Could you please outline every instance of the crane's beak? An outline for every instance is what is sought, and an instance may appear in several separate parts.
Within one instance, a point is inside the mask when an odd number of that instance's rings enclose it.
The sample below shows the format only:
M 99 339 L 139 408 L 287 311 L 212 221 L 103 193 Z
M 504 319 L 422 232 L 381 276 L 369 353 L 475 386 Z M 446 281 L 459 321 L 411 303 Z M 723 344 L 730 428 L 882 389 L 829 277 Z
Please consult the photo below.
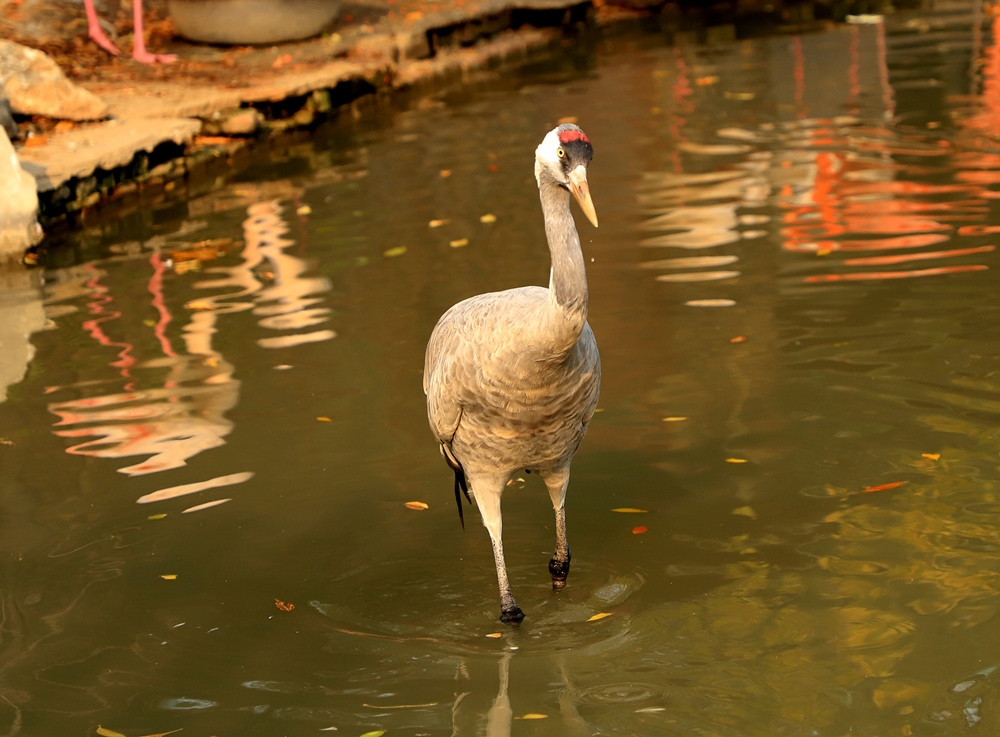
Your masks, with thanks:
M 569 187 L 571 192 L 589 221 L 593 224 L 595 228 L 598 227 L 598 220 L 592 199 L 590 194 L 586 167 L 579 165 L 569 173 Z

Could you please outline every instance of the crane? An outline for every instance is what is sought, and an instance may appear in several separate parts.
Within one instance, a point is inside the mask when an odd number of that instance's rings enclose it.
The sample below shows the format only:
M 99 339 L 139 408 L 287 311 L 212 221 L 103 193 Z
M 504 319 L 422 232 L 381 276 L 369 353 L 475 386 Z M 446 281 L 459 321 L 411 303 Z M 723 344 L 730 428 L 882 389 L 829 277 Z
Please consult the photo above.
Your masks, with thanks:
M 529 286 L 472 296 L 451 307 L 437 322 L 426 348 L 423 382 L 429 422 L 446 462 L 454 470 L 456 502 L 462 519 L 461 489 L 469 499 L 470 488 L 491 539 L 501 600 L 501 622 L 518 624 L 524 617 L 511 592 L 503 553 L 501 495 L 512 475 L 521 469 L 537 473 L 546 485 L 555 513 L 556 549 L 548 565 L 554 590 L 564 587 L 572 559 L 566 535 L 565 500 L 573 458 L 597 406 L 601 371 L 597 343 L 588 322 L 588 291 L 582 247 L 570 208 L 571 193 L 595 228 L 598 224 L 586 174 L 594 152 L 589 139 L 578 126 L 565 122 L 548 133 L 536 149 L 534 167 L 551 261 L 549 287 Z

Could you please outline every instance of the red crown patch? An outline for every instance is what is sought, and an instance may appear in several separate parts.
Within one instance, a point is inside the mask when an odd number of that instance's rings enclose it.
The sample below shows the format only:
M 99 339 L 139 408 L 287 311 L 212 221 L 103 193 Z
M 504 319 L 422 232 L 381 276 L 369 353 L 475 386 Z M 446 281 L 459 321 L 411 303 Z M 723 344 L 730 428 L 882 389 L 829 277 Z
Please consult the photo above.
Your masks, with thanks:
M 583 132 L 582 130 L 576 129 L 568 129 L 560 132 L 558 135 L 560 142 L 565 143 L 576 140 L 581 140 L 589 144 L 590 142 L 587 136 Z

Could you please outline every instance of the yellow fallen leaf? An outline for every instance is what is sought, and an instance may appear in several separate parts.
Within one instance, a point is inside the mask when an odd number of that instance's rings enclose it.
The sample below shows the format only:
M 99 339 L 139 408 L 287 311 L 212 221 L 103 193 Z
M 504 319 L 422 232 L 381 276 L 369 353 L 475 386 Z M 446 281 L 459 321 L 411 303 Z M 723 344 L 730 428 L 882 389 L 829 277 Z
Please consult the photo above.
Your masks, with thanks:
M 480 221 L 485 224 L 491 224 L 496 222 L 497 218 L 494 214 L 490 213 L 486 213 L 480 217 Z
M 405 246 L 397 246 L 399 247 L 390 248 L 383 252 L 383 256 L 388 257 L 395 257 L 400 256 L 406 253 L 407 249 Z
M 927 458 L 935 461 L 939 459 L 941 454 L 937 453 L 923 453 L 922 456 L 923 458 Z
M 586 621 L 589 622 L 598 621 L 605 618 L 612 616 L 612 613 L 608 612 L 602 612 L 592 616 Z
M 365 733 L 360 736 L 362 737 L 382 737 L 386 732 L 386 730 L 377 730 L 371 731 Z
M 103 737 L 125 737 L 124 735 L 118 732 L 108 729 L 99 726 L 96 731 L 98 735 L 100 735 Z
M 636 508 L 626 507 L 616 508 L 611 509 L 612 512 L 621 513 L 634 514 L 643 513 L 647 513 L 648 510 Z
M 663 422 L 676 422 L 685 421 L 689 418 L 682 416 L 672 416 L 663 418 Z
M 413 510 L 425 510 L 430 506 L 426 503 L 418 501 L 412 501 L 404 503 L 406 507 Z
M 545 714 L 533 713 L 528 713 L 521 716 L 514 718 L 524 720 L 532 720 L 545 719 L 549 716 Z
M 147 519 L 150 520 L 159 520 L 164 518 L 168 515 L 165 513 L 161 513 L 157 514 L 149 515 Z
M 303 216 L 308 215 L 312 213 L 312 208 L 308 205 L 302 205 L 296 210 L 296 214 Z
M 732 510 L 731 514 L 745 516 L 754 519 L 758 518 L 755 512 L 750 506 L 745 506 Z
M 437 228 L 442 226 L 450 222 L 448 219 L 434 219 L 428 222 L 428 226 L 431 228 Z
M 315 419 L 320 422 L 332 422 L 332 419 L 328 417 L 324 416 L 319 416 Z
M 177 578 L 177 574 L 161 574 L 161 578 L 165 580 L 176 580 Z
M 502 637 L 502 633 L 500 632 L 493 632 L 495 633 L 490 633 L 485 636 L 493 639 L 497 639 Z
M 745 459 L 739 458 L 727 458 L 726 461 L 727 463 L 740 464 L 749 462 Z
M 460 239 L 456 239 L 449 242 L 449 246 L 456 248 L 467 246 L 469 243 L 469 238 L 462 238 Z

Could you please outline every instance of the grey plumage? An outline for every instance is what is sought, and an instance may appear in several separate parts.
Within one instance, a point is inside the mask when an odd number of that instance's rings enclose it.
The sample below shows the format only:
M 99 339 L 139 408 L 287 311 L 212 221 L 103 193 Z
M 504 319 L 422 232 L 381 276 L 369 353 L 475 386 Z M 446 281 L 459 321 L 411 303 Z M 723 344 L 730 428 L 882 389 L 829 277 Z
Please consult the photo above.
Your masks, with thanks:
M 571 192 L 591 222 L 597 225 L 586 174 L 592 155 L 591 143 L 578 127 L 566 123 L 548 133 L 536 150 L 535 173 L 540 195 L 552 265 L 549 288 L 531 286 L 474 296 L 455 305 L 440 318 L 429 340 L 425 357 L 424 384 L 430 425 L 458 479 L 463 471 L 492 540 L 501 600 L 501 621 L 518 623 L 524 616 L 511 594 L 503 554 L 500 497 L 513 473 L 526 469 L 539 474 L 548 488 L 556 518 L 556 549 L 549 566 L 554 588 L 562 588 L 569 570 L 570 554 L 565 528 L 565 500 L 571 462 L 597 405 L 600 381 L 600 361 L 596 341 L 587 321 L 588 296 L 584 259 L 570 208 Z

